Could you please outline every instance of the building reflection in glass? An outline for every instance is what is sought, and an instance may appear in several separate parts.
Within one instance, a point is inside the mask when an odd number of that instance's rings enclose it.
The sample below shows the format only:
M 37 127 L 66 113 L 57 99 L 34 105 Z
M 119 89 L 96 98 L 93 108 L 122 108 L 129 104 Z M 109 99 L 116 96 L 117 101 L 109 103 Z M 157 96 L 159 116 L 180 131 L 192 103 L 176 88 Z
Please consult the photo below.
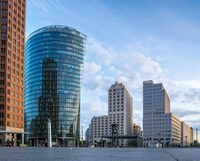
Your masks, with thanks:
M 84 57 L 86 36 L 75 29 L 63 26 L 48 26 L 34 32 L 29 36 L 26 44 L 25 67 L 25 131 L 34 133 L 31 135 L 27 135 L 26 140 L 33 146 L 45 145 L 47 141 L 47 126 L 48 118 L 51 119 L 52 127 L 52 131 L 53 145 L 62 146 L 77 146 L 80 135 L 80 94 Z

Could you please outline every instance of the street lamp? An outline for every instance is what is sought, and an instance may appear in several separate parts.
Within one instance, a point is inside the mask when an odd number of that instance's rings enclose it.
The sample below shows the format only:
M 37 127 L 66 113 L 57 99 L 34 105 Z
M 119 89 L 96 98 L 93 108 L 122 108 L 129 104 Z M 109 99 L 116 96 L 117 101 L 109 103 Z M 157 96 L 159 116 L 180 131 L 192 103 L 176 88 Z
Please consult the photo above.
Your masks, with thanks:
M 52 147 L 52 142 L 51 129 L 51 121 L 52 120 L 48 119 L 48 147 Z
M 81 125 L 82 133 L 82 148 L 83 146 L 83 124 Z

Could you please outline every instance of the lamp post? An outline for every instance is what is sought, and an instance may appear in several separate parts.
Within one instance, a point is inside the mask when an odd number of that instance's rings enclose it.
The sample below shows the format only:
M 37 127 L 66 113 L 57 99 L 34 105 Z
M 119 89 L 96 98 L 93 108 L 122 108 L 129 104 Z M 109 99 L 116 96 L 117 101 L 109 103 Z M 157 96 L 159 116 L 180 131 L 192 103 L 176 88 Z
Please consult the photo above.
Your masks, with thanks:
M 48 119 L 48 147 L 52 147 L 52 142 L 51 129 L 51 121 L 52 120 Z
M 83 146 L 83 123 L 81 127 L 82 129 L 82 148 Z

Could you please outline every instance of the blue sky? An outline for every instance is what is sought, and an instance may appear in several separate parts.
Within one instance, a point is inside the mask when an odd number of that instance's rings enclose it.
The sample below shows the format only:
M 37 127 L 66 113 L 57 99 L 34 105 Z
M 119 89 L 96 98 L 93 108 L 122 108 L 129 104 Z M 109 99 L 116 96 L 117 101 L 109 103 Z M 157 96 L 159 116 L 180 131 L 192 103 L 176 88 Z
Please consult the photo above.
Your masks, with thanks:
M 196 0 L 169 0 L 165 1 L 157 0 L 126 0 L 122 1 L 112 0 L 52 0 L 27 0 L 26 33 L 27 36 L 36 29 L 49 25 L 66 25 L 77 29 L 87 35 L 87 45 L 85 61 L 85 66 L 83 79 L 81 111 L 82 115 L 81 122 L 86 129 L 93 115 L 98 115 L 107 114 L 107 91 L 111 84 L 116 81 L 124 83 L 132 95 L 134 102 L 134 120 L 137 124 L 142 125 L 142 81 L 153 79 L 156 83 L 162 82 L 166 89 L 171 100 L 171 111 L 176 115 L 187 122 L 194 127 L 200 127 L 200 67 L 199 63 L 200 57 L 200 1 Z

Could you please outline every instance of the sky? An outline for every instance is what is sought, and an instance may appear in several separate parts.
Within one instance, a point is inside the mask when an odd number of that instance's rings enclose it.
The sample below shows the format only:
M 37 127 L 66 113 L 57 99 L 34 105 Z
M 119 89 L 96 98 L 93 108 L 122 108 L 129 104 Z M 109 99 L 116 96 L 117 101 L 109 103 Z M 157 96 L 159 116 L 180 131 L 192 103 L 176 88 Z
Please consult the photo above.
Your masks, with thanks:
M 81 125 L 83 125 L 85 130 L 88 126 L 93 116 L 107 115 L 108 88 L 117 81 L 123 83 L 127 88 L 133 98 L 134 114 L 134 122 L 142 127 L 142 113 L 143 109 L 142 100 L 142 83 L 146 80 L 152 80 L 156 83 L 162 82 L 171 100 L 171 112 L 194 128 L 200 128 L 200 67 L 199 63 L 200 59 L 200 0 L 169 0 L 165 1 L 157 0 L 83 0 L 27 0 L 26 19 L 26 37 L 32 32 L 42 27 L 49 25 L 64 25 L 72 27 L 87 35 L 87 43 L 85 55 L 84 73 L 83 75 L 81 97 Z

